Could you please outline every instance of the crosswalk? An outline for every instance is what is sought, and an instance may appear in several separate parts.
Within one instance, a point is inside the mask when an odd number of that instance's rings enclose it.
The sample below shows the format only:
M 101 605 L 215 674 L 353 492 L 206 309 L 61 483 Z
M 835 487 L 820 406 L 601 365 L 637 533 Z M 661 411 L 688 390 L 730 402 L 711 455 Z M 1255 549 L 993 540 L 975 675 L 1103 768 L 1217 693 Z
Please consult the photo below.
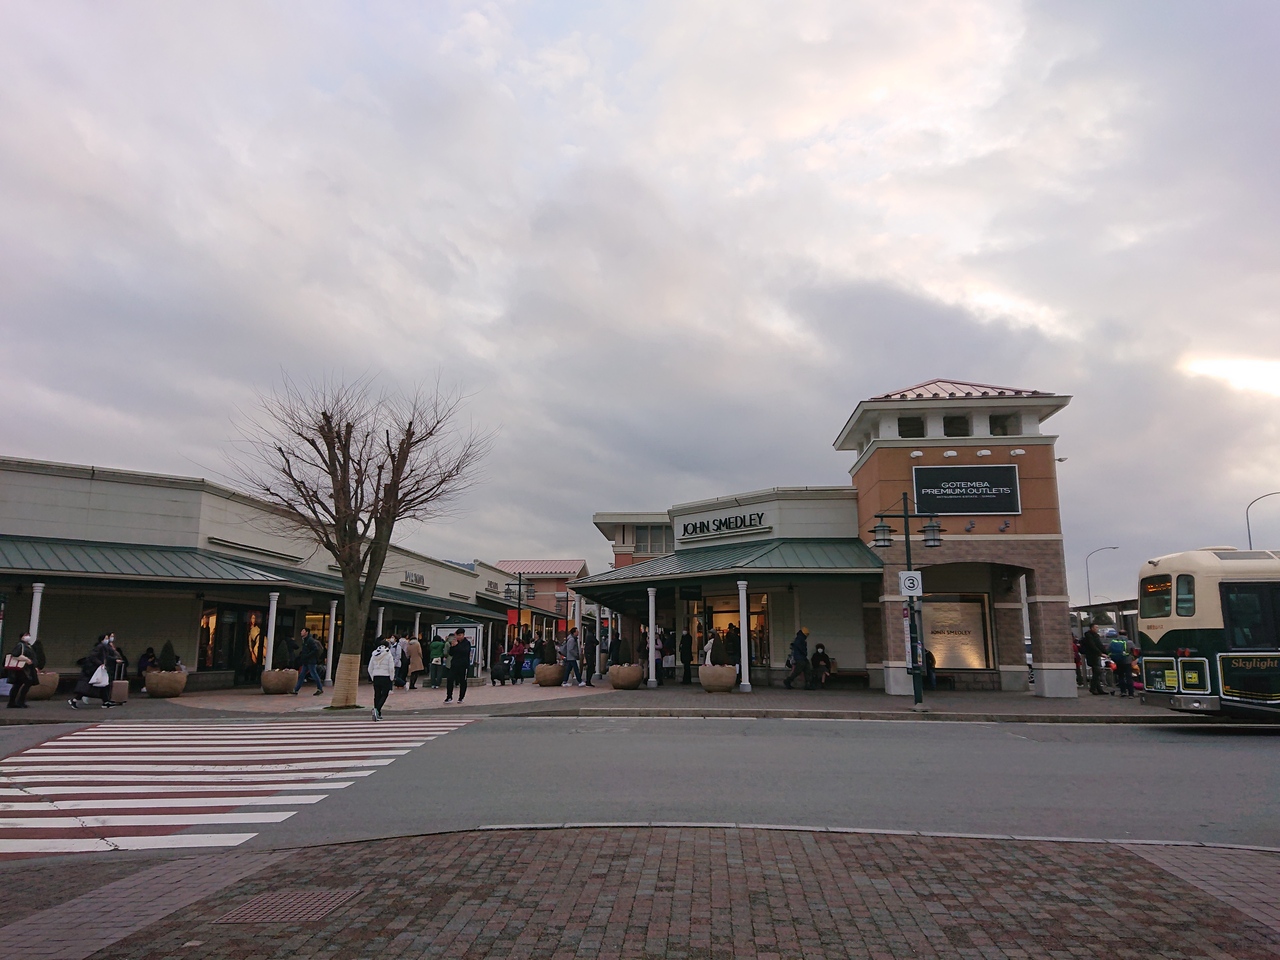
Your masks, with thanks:
M 321 802 L 330 792 L 348 787 L 431 740 L 466 725 L 470 719 L 389 719 L 375 727 L 366 721 L 322 720 L 274 721 L 110 722 L 68 733 L 0 760 L 0 859 L 41 854 L 236 846 L 258 835 L 255 827 L 286 821 L 305 806 Z

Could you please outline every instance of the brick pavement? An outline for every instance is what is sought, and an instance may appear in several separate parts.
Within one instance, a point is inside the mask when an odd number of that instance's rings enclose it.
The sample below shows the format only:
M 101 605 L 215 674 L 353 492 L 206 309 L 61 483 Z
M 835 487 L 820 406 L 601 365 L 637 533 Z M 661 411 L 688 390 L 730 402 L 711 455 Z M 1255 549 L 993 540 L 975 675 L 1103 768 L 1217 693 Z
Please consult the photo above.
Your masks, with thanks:
M 1280 954 L 1280 934 L 1128 849 L 1113 846 L 749 829 L 594 828 L 565 831 L 478 832 L 311 848 L 230 884 L 94 955 L 99 960 L 322 957 L 339 959 L 407 957 L 624 958 L 971 957 L 980 960 L 1003 958 L 1273 958 Z M 345 890 L 355 884 L 364 889 L 320 920 L 306 923 L 217 924 L 211 922 L 262 893 L 301 890 Z
M 1237 848 L 1219 848 L 1184 846 L 1133 846 L 1128 847 L 1135 854 L 1161 867 L 1194 886 L 1280 933 L 1280 857 L 1273 853 Z

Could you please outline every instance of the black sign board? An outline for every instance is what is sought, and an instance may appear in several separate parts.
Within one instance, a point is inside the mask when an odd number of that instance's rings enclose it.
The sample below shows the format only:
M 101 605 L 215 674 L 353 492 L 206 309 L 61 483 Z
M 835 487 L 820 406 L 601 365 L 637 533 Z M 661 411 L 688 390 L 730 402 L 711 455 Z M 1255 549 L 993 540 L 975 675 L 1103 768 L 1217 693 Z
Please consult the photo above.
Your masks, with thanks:
M 1018 473 L 1016 465 L 978 466 L 918 466 L 914 468 L 916 512 L 943 515 L 994 514 L 1021 514 Z
M 702 599 L 702 590 L 700 585 L 683 585 L 679 587 L 679 600 L 698 600 Z

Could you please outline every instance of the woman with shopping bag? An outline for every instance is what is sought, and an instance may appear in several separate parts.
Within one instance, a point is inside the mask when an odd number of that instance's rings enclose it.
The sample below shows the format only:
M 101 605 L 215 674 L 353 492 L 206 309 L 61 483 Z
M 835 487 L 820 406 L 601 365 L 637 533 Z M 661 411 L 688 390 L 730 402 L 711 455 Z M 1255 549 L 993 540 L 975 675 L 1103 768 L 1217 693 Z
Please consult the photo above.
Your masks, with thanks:
M 7 706 L 11 708 L 26 708 L 26 697 L 28 692 L 38 681 L 38 656 L 29 632 L 24 632 L 18 642 L 4 658 L 4 675 L 11 685 Z
M 92 652 L 81 661 L 81 676 L 74 691 L 76 695 L 67 702 L 74 710 L 79 708 L 81 698 L 95 697 L 101 700 L 103 709 L 118 705 L 110 697 L 112 680 L 115 674 L 116 666 L 120 659 L 114 647 L 114 634 L 109 632 L 100 636 Z

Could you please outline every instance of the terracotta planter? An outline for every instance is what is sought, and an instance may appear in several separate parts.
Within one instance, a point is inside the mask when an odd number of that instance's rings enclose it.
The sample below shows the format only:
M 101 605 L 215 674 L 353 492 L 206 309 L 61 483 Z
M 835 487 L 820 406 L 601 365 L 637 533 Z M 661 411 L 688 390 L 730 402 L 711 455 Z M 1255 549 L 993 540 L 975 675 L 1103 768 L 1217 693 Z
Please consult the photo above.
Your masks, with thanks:
M 169 671 L 149 670 L 144 674 L 145 688 L 148 696 L 154 698 L 172 698 L 177 697 L 185 690 L 188 674 L 182 671 Z
M 297 681 L 298 671 L 293 669 L 265 670 L 261 676 L 261 685 L 264 694 L 292 694 Z
M 540 686 L 547 687 L 560 686 L 564 678 L 564 667 L 558 664 L 538 664 L 535 670 L 535 683 Z
M 51 700 L 56 693 L 60 677 L 59 673 L 52 671 L 38 671 L 39 684 L 32 687 L 27 694 L 27 700 Z
M 732 691 L 737 682 L 736 668 L 731 665 L 703 665 L 699 666 L 699 681 L 706 692 L 728 692 Z
M 616 664 L 610 667 L 608 675 L 611 686 L 615 689 L 633 690 L 639 688 L 643 680 L 643 668 L 641 664 L 632 664 L 620 665 Z

